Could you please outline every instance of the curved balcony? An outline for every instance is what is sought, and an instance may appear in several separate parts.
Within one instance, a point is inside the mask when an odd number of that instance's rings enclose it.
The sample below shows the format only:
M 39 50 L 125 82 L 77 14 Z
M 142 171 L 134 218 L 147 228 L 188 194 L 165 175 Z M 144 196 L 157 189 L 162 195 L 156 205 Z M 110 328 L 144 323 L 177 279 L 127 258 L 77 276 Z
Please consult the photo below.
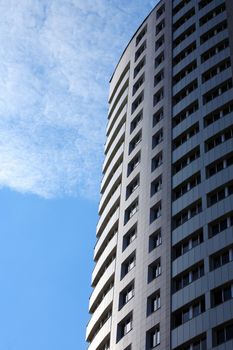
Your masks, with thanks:
M 94 289 L 90 297 L 89 304 L 89 309 L 91 310 L 93 306 L 93 305 L 101 292 L 104 288 L 107 283 L 114 274 L 115 272 L 115 260 L 112 261 L 112 262 L 105 271 L 104 273 L 98 282 L 97 286 Z
M 125 128 L 126 127 L 125 122 L 120 129 L 114 140 L 109 149 L 107 153 L 106 154 L 102 169 L 103 171 L 104 172 L 105 172 L 107 167 L 111 161 L 111 160 L 114 156 L 122 143 L 124 142 Z
M 101 186 L 101 193 L 103 193 L 105 187 L 107 186 L 111 179 L 109 179 L 110 174 L 112 178 L 113 174 L 111 174 L 114 167 L 119 161 L 122 156 L 123 156 L 124 148 L 124 142 L 120 147 L 117 152 L 114 156 L 105 173 L 102 179 Z
M 107 203 L 111 197 L 110 195 L 110 198 L 108 198 L 110 193 L 112 192 L 112 189 L 118 181 L 121 182 L 122 169 L 122 165 L 121 164 L 115 172 L 109 183 L 104 192 L 100 200 L 99 207 L 99 213 L 100 215 L 103 211 Z
M 125 107 L 122 112 L 121 117 L 119 117 L 118 121 L 115 125 L 114 127 L 109 134 L 106 141 L 104 149 L 104 153 L 107 154 L 108 151 L 111 146 L 111 145 L 114 141 L 119 131 L 120 130 L 122 125 L 126 122 L 126 114 L 127 108 Z
M 96 230 L 97 236 L 100 236 L 105 227 L 108 223 L 111 218 L 111 212 L 114 207 L 120 202 L 121 188 L 120 186 L 119 186 L 110 199 L 108 203 L 100 217 L 98 222 Z
M 128 70 L 120 82 L 120 84 L 118 85 L 114 95 L 109 101 L 109 111 L 110 111 L 116 107 L 113 106 L 115 106 L 124 92 L 127 88 L 129 83 L 129 70 Z
M 122 96 L 112 114 L 108 122 L 107 129 L 107 136 L 108 136 L 110 132 L 115 125 L 118 119 L 120 119 L 120 117 L 127 106 L 128 100 L 128 96 L 126 92 L 122 95 Z
M 86 338 L 87 340 L 90 336 L 91 332 L 92 332 L 94 327 L 97 323 L 102 315 L 105 311 L 111 304 L 113 300 L 113 287 L 105 296 L 103 300 L 101 302 L 98 307 L 95 311 L 91 316 L 91 318 L 87 326 L 86 333 Z
M 111 316 L 105 323 L 103 326 L 97 334 L 90 344 L 88 348 L 88 350 L 96 350 L 98 347 L 103 341 L 110 333 L 111 327 Z
M 111 230 L 116 224 L 119 219 L 119 207 L 112 216 L 105 228 L 98 240 L 95 247 L 94 252 L 94 258 L 99 253 L 99 249 L 100 251 L 102 245 L 108 237 L 111 232 Z
M 92 273 L 92 285 L 94 285 L 99 274 L 108 257 L 112 254 L 113 250 L 116 248 L 117 242 L 117 237 L 118 236 L 114 235 L 104 250 L 94 268 L 94 269 Z

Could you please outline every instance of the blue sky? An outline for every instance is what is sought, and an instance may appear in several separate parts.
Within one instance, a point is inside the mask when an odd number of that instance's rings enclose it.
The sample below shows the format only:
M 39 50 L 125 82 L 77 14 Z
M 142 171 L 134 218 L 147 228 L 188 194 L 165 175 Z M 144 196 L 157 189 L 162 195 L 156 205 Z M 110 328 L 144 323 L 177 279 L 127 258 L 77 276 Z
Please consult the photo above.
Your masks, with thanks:
M 0 1 L 1 20 L 0 25 L 0 92 L 0 255 L 0 350 L 78 350 L 87 349 L 84 342 L 85 328 L 88 318 L 87 310 L 90 280 L 97 214 L 99 185 L 101 175 L 107 111 L 108 81 L 122 51 L 135 30 L 157 1 L 145 0 L 19 0 Z

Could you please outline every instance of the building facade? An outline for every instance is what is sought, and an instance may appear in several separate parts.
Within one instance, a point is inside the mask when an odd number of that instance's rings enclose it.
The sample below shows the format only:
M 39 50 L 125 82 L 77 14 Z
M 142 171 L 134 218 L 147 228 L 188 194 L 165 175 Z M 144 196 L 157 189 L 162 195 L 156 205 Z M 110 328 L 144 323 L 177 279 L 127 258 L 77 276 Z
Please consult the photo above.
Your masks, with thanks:
M 91 316 L 87 329 L 88 350 L 147 350 L 151 349 L 176 350 L 233 349 L 233 79 L 233 0 L 161 0 L 138 29 L 123 53 L 110 81 L 109 108 L 105 154 L 97 230 L 97 240 L 94 252 L 95 267 L 92 276 L 93 291 L 90 297 L 89 309 Z

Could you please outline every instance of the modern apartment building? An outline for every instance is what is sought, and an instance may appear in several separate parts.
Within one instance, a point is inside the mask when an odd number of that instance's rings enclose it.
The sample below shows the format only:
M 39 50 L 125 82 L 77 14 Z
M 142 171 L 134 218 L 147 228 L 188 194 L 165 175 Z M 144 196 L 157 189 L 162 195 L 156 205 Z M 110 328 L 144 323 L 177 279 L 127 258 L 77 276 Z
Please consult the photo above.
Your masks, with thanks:
M 87 329 L 88 350 L 149 350 L 154 348 L 164 350 L 202 350 L 206 349 L 233 350 L 233 79 L 233 0 L 161 0 L 138 29 L 123 53 L 110 81 L 109 109 L 105 153 L 97 229 L 97 241 L 94 251 L 95 267 L 92 276 L 93 291 L 90 297 L 89 309 L 91 316 Z

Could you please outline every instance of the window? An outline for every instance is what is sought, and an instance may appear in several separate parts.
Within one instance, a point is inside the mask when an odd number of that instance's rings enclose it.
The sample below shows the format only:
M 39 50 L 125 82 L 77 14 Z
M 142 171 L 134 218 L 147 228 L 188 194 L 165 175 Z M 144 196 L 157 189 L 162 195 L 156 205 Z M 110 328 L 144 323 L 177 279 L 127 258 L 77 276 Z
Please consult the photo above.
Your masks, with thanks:
M 129 314 L 118 324 L 117 329 L 117 342 L 122 339 L 125 335 L 131 331 L 133 326 L 133 316 L 132 312 Z
M 231 101 L 229 102 L 217 109 L 208 114 L 204 117 L 204 127 L 207 127 L 221 118 L 222 118 L 228 115 L 233 112 L 233 101 Z
M 175 229 L 183 224 L 198 214 L 202 211 L 202 203 L 200 198 L 199 200 L 193 203 L 184 209 L 173 217 L 173 229 Z
M 160 292 L 160 290 L 158 290 L 155 292 L 147 298 L 147 316 L 151 315 L 151 314 L 159 309 L 161 305 Z
M 134 101 L 132 104 L 131 113 L 132 114 L 138 107 L 142 102 L 144 98 L 144 91 L 142 91 L 139 95 Z
M 128 165 L 128 176 L 130 175 L 135 168 L 139 165 L 140 161 L 140 152 L 138 152 L 133 158 Z
M 156 27 L 156 35 L 157 35 L 162 31 L 165 26 L 165 20 L 164 19 L 160 21 Z
M 211 271 L 216 269 L 232 261 L 233 259 L 233 247 L 232 245 L 225 248 L 215 253 L 210 256 L 210 267 Z
M 154 233 L 153 233 L 150 235 L 149 240 L 149 252 L 150 252 L 160 245 L 162 244 L 162 240 L 161 229 L 156 230 Z
M 145 57 L 145 55 L 137 65 L 134 70 L 134 78 L 136 78 L 136 77 L 141 70 L 144 66 L 146 61 Z
M 162 213 L 161 208 L 162 210 L 161 206 L 161 202 L 157 203 L 150 209 L 150 223 L 154 222 L 156 220 L 161 216 L 161 211 Z
M 205 152 L 207 152 L 216 147 L 220 144 L 223 143 L 228 140 L 232 138 L 233 138 L 233 125 L 223 130 L 205 141 Z
M 161 265 L 160 258 L 158 259 L 148 266 L 148 283 L 152 282 L 155 279 L 159 276 L 161 275 Z
M 147 31 L 147 25 L 143 27 L 143 28 L 136 38 L 136 47 L 138 45 L 141 40 L 145 35 Z
M 200 10 L 204 8 L 206 6 L 214 0 L 203 0 L 199 2 L 199 8 Z
M 162 100 L 164 96 L 164 90 L 162 87 L 154 96 L 154 106 Z
M 160 176 L 154 180 L 151 184 L 151 194 L 150 192 L 151 197 L 162 189 L 162 176 Z
M 125 277 L 126 275 L 127 274 L 135 267 L 136 263 L 136 253 L 135 251 L 122 263 L 121 270 L 121 279 Z
M 105 342 L 101 347 L 99 350 L 110 350 L 110 340 L 109 339 L 106 341 Z
M 160 328 L 159 324 L 155 326 L 148 331 L 147 330 L 146 337 L 146 349 L 149 350 L 153 349 L 160 344 Z
M 164 70 L 162 69 L 154 78 L 154 86 L 155 86 L 161 82 L 164 78 Z
M 204 263 L 205 262 L 201 261 L 196 264 L 192 266 L 187 270 L 184 271 L 180 274 L 174 278 L 172 279 L 173 289 L 173 293 L 174 293 L 182 289 L 196 280 L 204 276 Z
M 133 96 L 143 84 L 145 79 L 145 77 L 144 72 L 141 76 L 136 82 L 133 87 Z
M 157 133 L 153 135 L 152 140 L 152 149 L 154 149 L 157 145 L 163 141 L 163 129 L 161 128 Z
M 160 110 L 156 112 L 153 116 L 153 127 L 163 119 L 163 108 L 160 109 Z
M 229 79 L 214 88 L 210 90 L 206 93 L 203 96 L 203 103 L 204 105 L 211 101 L 219 96 L 220 96 L 226 92 L 227 91 L 231 89 L 232 89 L 232 79 Z
M 131 154 L 131 153 L 141 141 L 142 139 L 142 131 L 140 130 L 134 137 L 130 142 L 129 145 L 129 154 Z
M 175 127 L 181 123 L 184 120 L 190 116 L 197 111 L 199 107 L 198 102 L 198 100 L 196 100 L 193 102 L 182 110 L 182 111 L 173 117 L 173 127 Z
M 219 63 L 213 67 L 212 67 L 202 74 L 202 83 L 204 83 L 230 67 L 231 65 L 231 63 L 230 58 L 227 58 Z
M 200 26 L 202 26 L 215 17 L 225 11 L 225 4 L 220 4 L 222 5 L 218 6 L 206 14 L 202 17 L 201 18 L 199 21 Z
M 230 166 L 233 165 L 233 153 L 228 153 L 228 154 L 221 158 L 216 160 L 213 163 L 209 164 L 206 168 L 206 177 L 209 178 L 217 173 Z
M 173 97 L 173 106 L 175 106 L 177 104 L 190 94 L 195 90 L 198 88 L 198 83 L 196 78 L 195 80 L 190 83 L 187 85 L 180 91 L 175 95 Z
M 123 251 L 136 239 L 137 233 L 137 225 L 135 225 L 124 235 L 123 240 L 123 247 L 122 251 Z
M 186 238 L 184 239 L 174 246 L 173 246 L 172 250 L 173 260 L 174 260 L 183 255 L 202 243 L 203 241 L 203 229 L 200 229 L 194 232 Z
M 192 339 L 178 347 L 173 350 L 207 350 L 206 336 L 205 332 L 204 334 L 199 335 L 196 337 Z
M 233 322 L 232 320 L 219 326 L 215 328 L 214 327 L 212 331 L 213 339 L 213 347 L 218 346 L 228 341 L 233 339 Z
M 137 199 L 132 203 L 131 203 L 129 207 L 125 210 L 125 224 L 127 223 L 138 210 L 138 199 Z
M 178 327 L 188 321 L 196 317 L 202 313 L 205 312 L 205 299 L 204 295 L 199 298 L 193 301 L 189 304 L 183 307 L 172 314 L 172 317 L 173 329 Z
M 175 85 L 179 82 L 189 74 L 197 68 L 197 61 L 195 60 L 190 63 L 178 73 L 173 77 L 173 85 Z
M 165 41 L 164 36 L 163 34 L 155 43 L 155 50 L 158 50 L 164 43 L 164 39 Z
M 194 51 L 196 50 L 196 41 L 194 41 L 180 52 L 173 58 L 173 64 L 174 66 L 178 64 L 190 54 Z
M 183 169 L 191 163 L 200 157 L 200 148 L 199 146 L 188 152 L 188 153 L 173 164 L 173 175 L 174 175 Z
M 210 39 L 219 33 L 226 29 L 227 29 L 227 22 L 225 21 L 223 21 L 212 28 L 208 31 L 201 35 L 200 40 L 200 44 L 203 44 Z
M 145 50 L 146 48 L 146 39 L 138 49 L 135 54 L 135 63 L 137 60 Z
M 173 149 L 175 149 L 179 147 L 186 142 L 195 135 L 199 132 L 199 123 L 197 122 L 186 130 L 181 134 L 173 140 Z
M 201 183 L 201 176 L 200 171 L 198 172 L 187 179 L 173 190 L 173 200 L 176 200 L 181 197 L 186 193 L 191 190 L 199 184 Z
M 229 41 L 228 39 L 224 39 L 224 40 L 215 45 L 206 51 L 201 55 L 201 63 L 203 63 L 212 57 L 229 47 Z
M 133 192 L 139 187 L 139 173 L 130 183 L 127 187 L 126 190 L 126 199 L 128 199 Z
M 131 123 L 130 126 L 130 133 L 132 133 L 140 123 L 142 121 L 143 115 L 143 111 L 141 110 L 134 118 Z
M 223 186 L 219 187 L 212 191 L 207 194 L 207 206 L 209 207 L 224 199 L 233 194 L 233 181 L 231 181 Z
M 211 293 L 211 307 L 215 307 L 233 298 L 233 281 L 226 283 L 223 285 L 219 287 L 212 290 Z
M 162 152 L 161 152 L 158 154 L 154 157 L 153 157 L 151 165 L 151 170 L 152 172 L 156 169 L 161 165 L 162 165 Z
M 164 60 L 164 52 L 162 52 L 162 53 L 158 55 L 155 59 L 155 70 Z
M 209 223 L 208 226 L 208 232 L 209 238 L 211 238 L 216 235 L 225 230 L 228 228 L 233 226 L 233 212 L 230 212 L 226 214 Z
M 192 25 L 187 29 L 179 36 L 173 41 L 173 46 L 174 48 L 181 44 L 182 42 L 195 32 L 196 28 L 195 24 Z
M 165 5 L 163 5 L 157 10 L 156 15 L 156 17 L 157 19 L 162 16 L 162 15 L 165 11 Z
M 127 285 L 120 294 L 119 299 L 119 309 L 120 309 L 131 300 L 134 296 L 134 280 Z
M 173 8 L 173 15 L 177 14 L 182 8 L 190 2 L 190 0 L 183 0 L 179 2 L 178 5 Z
M 173 25 L 173 32 L 179 28 L 183 25 L 192 17 L 195 15 L 195 9 L 194 7 L 192 8 L 176 21 Z

